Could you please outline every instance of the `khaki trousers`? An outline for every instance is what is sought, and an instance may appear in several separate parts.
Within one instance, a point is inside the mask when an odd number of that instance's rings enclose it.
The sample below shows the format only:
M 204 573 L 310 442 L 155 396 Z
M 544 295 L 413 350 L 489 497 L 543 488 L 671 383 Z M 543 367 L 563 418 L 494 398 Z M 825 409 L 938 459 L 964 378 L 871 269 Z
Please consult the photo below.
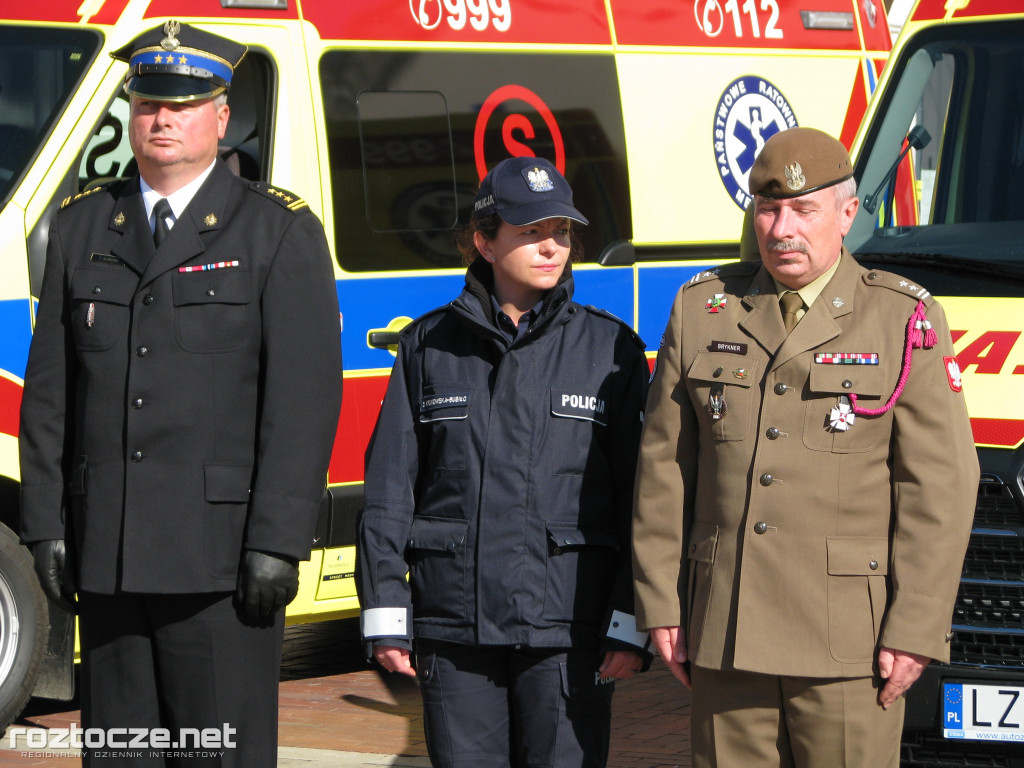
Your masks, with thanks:
M 886 711 L 876 702 L 881 681 L 874 678 L 810 678 L 773 676 L 758 673 L 715 670 L 694 666 L 692 670 L 691 731 L 693 768 L 898 768 L 905 699 L 901 699 Z

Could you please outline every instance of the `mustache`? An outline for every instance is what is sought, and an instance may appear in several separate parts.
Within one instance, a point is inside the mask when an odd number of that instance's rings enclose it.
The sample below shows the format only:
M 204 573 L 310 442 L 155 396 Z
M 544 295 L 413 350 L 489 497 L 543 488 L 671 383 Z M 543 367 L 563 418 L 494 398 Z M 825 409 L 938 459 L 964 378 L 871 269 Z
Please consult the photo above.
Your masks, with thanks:
M 782 240 L 772 239 L 766 244 L 768 252 L 798 252 L 805 255 L 808 253 L 806 245 L 799 241 L 787 240 Z

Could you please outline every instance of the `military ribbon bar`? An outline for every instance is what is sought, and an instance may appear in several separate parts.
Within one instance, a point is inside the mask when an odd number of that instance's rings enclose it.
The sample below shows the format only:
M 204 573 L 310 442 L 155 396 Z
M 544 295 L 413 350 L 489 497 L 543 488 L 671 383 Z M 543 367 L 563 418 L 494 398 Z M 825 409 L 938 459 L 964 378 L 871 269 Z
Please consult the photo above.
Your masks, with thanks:
M 879 362 L 877 353 L 816 353 L 813 361 L 817 364 L 850 365 L 878 365 Z
M 197 272 L 225 268 L 236 267 L 240 264 L 238 260 L 231 261 L 225 261 L 203 265 L 198 265 L 179 267 L 178 270 L 181 273 Z

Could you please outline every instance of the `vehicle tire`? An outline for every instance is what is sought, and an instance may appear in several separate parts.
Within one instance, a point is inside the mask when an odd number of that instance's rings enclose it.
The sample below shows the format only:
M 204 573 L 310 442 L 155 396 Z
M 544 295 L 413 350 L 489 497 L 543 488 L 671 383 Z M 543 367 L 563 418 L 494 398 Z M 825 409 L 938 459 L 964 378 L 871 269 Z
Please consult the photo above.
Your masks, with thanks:
M 34 571 L 32 558 L 26 548 L 20 545 L 15 535 L 6 526 L 0 525 L 0 733 L 19 715 L 30 697 L 36 681 L 46 642 L 48 617 L 46 600 Z

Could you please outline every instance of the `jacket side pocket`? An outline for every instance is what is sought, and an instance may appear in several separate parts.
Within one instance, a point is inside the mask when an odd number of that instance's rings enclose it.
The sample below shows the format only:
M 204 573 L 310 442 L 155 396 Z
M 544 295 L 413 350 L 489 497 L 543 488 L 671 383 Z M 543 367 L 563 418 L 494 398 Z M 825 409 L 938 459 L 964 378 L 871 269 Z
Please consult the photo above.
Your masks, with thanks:
M 695 657 L 703 631 L 712 595 L 713 573 L 719 530 L 717 525 L 697 521 L 693 523 L 688 538 L 687 556 L 688 560 L 688 580 L 687 584 L 686 627 L 688 652 L 691 659 Z
M 463 620 L 466 613 L 468 520 L 417 516 L 413 521 L 408 541 L 406 557 L 410 569 L 409 578 L 412 595 L 413 613 L 416 620 L 446 619 Z
M 888 540 L 883 538 L 828 538 L 827 543 L 828 565 L 828 633 L 830 653 L 836 661 L 847 663 L 871 661 L 873 659 L 887 601 Z

